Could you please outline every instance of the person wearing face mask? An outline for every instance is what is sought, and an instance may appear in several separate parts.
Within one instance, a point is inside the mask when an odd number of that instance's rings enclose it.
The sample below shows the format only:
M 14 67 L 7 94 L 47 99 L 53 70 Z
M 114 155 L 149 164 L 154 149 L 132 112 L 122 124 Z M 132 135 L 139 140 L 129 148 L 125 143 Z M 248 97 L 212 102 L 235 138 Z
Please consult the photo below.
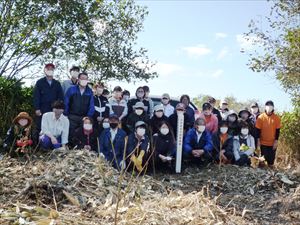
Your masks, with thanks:
M 189 106 L 190 104 L 190 97 L 187 95 L 182 95 L 180 98 L 180 102 L 184 105 L 186 114 L 187 114 L 188 118 L 190 124 L 194 124 L 195 118 L 195 113 L 193 109 Z
M 226 120 L 228 123 L 228 128 L 229 126 L 228 133 L 233 136 L 234 136 L 238 135 L 239 131 L 239 127 L 238 116 L 234 110 L 230 110 L 228 113 L 227 120 Z
M 235 136 L 233 142 L 234 164 L 241 166 L 249 166 L 251 162 L 249 157 L 253 155 L 255 150 L 255 142 L 254 138 L 249 132 L 249 126 L 246 121 L 241 121 L 240 127 L 240 131 L 239 135 Z
M 51 112 L 45 113 L 42 118 L 42 123 L 40 135 L 40 139 L 39 137 L 41 147 L 46 150 L 51 149 L 56 149 L 61 147 L 66 148 L 67 142 L 68 144 L 69 126 L 69 121 L 67 117 L 63 115 L 64 108 L 64 104 L 63 101 L 57 101 L 52 104 L 53 111 Z
M 154 110 L 154 104 L 153 100 L 149 97 L 150 93 L 150 89 L 149 86 L 143 86 L 143 89 L 145 93 L 144 99 L 149 102 L 149 118 L 152 118 Z
M 150 155 L 150 145 L 149 138 L 146 133 L 147 125 L 142 121 L 138 121 L 135 125 L 135 130 L 128 137 L 127 147 L 126 150 L 127 150 L 126 154 L 127 164 L 131 166 L 131 168 L 135 169 L 139 172 L 143 172 L 143 168 L 146 168 L 148 164 L 148 158 Z
M 216 132 L 217 132 L 218 128 L 218 120 L 217 118 L 212 112 L 213 107 L 212 106 L 210 103 L 204 103 L 202 106 L 202 112 L 199 117 L 205 119 L 206 123 L 206 130 L 212 134 Z
M 134 110 L 130 115 L 129 113 L 129 115 L 126 122 L 127 131 L 130 131 L 127 133 L 130 133 L 134 131 L 135 129 L 135 125 L 137 121 L 142 121 L 147 124 L 149 124 L 149 118 L 147 114 L 146 115 L 144 105 L 142 102 L 138 102 L 133 106 Z M 148 130 L 147 131 L 148 133 Z
M 117 115 L 111 115 L 109 119 L 109 127 L 103 130 L 101 134 L 99 139 L 100 147 L 100 151 L 104 156 L 107 161 L 114 167 L 119 170 L 120 170 L 125 167 L 123 161 L 125 146 L 126 132 L 120 128 L 119 127 L 120 123 L 119 118 Z
M 226 100 L 222 100 L 220 103 L 220 109 L 219 109 L 222 119 L 223 120 L 227 120 L 227 117 L 229 113 L 230 112 L 228 108 L 228 104 Z
M 163 104 L 164 110 L 164 114 L 166 117 L 170 117 L 174 112 L 175 109 L 174 108 L 170 103 L 170 95 L 166 93 L 162 95 L 161 102 Z
M 122 93 L 122 99 L 124 99 L 128 104 L 128 102 L 130 98 L 130 92 L 128 90 L 124 90 Z
M 118 116 L 120 121 L 125 120 L 126 117 L 128 113 L 128 108 L 127 103 L 122 97 L 122 89 L 120 86 L 116 86 L 113 90 L 113 95 L 109 100 L 109 113 L 110 115 L 114 114 Z
M 99 85 L 98 83 L 94 85 L 95 94 L 94 99 L 95 112 L 93 118 L 95 122 L 94 125 L 95 129 L 97 129 L 100 134 L 102 130 L 102 122 L 104 118 L 108 118 L 109 116 L 109 110 L 108 103 L 108 99 L 102 95 L 103 93 L 104 88 L 104 84 L 100 83 Z
M 272 167 L 274 164 L 275 159 L 276 155 L 276 151 L 278 146 L 278 140 L 280 135 L 281 121 L 280 117 L 274 113 L 274 105 L 273 101 L 268 100 L 265 104 L 265 112 L 260 115 L 257 119 L 256 124 L 258 138 L 257 143 L 257 148 L 260 148 L 261 152 L 261 153 L 265 158 L 269 166 Z
M 212 97 L 209 97 L 208 99 L 208 103 L 209 103 L 211 104 L 213 108 L 212 113 L 218 118 L 218 122 L 221 122 L 222 121 L 222 117 L 220 111 L 216 108 L 215 107 L 216 103 L 216 99 Z
M 242 122 L 242 121 L 247 123 L 249 127 L 249 131 L 252 136 L 254 137 L 255 133 L 254 131 L 255 129 L 255 125 L 251 119 L 250 118 L 251 114 L 247 108 L 246 108 L 242 110 L 238 113 L 239 121 L 239 123 Z
M 63 90 L 61 85 L 60 82 L 53 78 L 54 74 L 55 67 L 53 63 L 49 63 L 45 65 L 44 69 L 45 77 L 42 78 L 37 81 L 34 88 L 33 93 L 33 104 L 35 111 L 35 116 L 36 116 L 35 120 L 36 128 L 35 137 L 36 141 L 37 141 L 41 127 L 41 122 L 42 116 L 44 113 L 52 111 L 52 105 L 55 101 L 59 100 L 63 100 L 64 98 Z
M 176 139 L 177 137 L 177 128 L 178 114 L 183 114 L 184 116 L 184 124 L 183 129 L 184 127 L 184 133 L 189 129 L 191 128 L 193 124 L 190 124 L 190 121 L 187 114 L 185 112 L 185 107 L 182 103 L 178 103 L 176 106 L 176 110 L 168 119 L 169 122 L 173 130 Z
M 221 159 L 221 163 L 228 164 L 233 162 L 233 136 L 229 135 L 228 132 L 228 122 L 226 121 L 220 121 L 219 127 L 218 131 L 214 133 L 212 137 L 213 149 L 213 157 L 216 161 L 219 164 Z
M 93 120 L 89 117 L 84 117 L 82 120 L 82 126 L 76 129 L 72 138 L 72 142 L 74 146 L 75 149 L 82 149 L 90 151 L 93 151 L 98 153 L 98 144 L 97 142 L 98 134 L 97 130 L 93 129 Z
M 66 80 L 63 81 L 62 86 L 64 95 L 65 95 L 70 86 L 77 85 L 78 77 L 80 70 L 81 69 L 77 66 L 72 66 L 72 68 L 70 70 L 70 79 Z
M 167 118 L 164 114 L 164 109 L 163 105 L 159 104 L 154 107 L 154 112 L 153 116 L 150 120 L 150 126 L 153 134 L 155 134 L 159 132 L 159 126 L 162 121 L 168 121 L 168 116 Z
M 258 103 L 254 102 L 256 103 L 252 103 L 250 107 L 251 113 L 250 119 L 251 119 L 253 124 L 255 124 L 257 119 L 260 114 L 260 112 L 259 108 Z
M 33 144 L 33 142 L 31 138 L 32 134 L 31 125 L 32 127 L 32 119 L 27 112 L 20 112 L 13 120 L 12 124 L 8 131 L 3 143 L 3 148 L 5 153 L 9 153 L 12 157 L 18 156 L 20 154 L 27 153 L 30 151 L 31 147 Z
M 153 137 L 153 147 L 154 155 L 153 153 L 154 161 L 154 166 L 156 170 L 164 172 L 169 171 L 169 172 L 174 171 L 174 169 L 172 165 L 176 156 L 176 143 L 175 138 L 170 125 L 165 121 L 163 121 L 158 124 L 159 128 L 159 132 L 154 134 Z
M 212 138 L 210 132 L 206 131 L 205 126 L 205 120 L 202 118 L 197 118 L 194 124 L 194 127 L 188 130 L 184 138 L 183 145 L 183 157 L 189 160 L 198 165 L 203 163 L 201 162 L 210 162 L 213 160 L 212 149 L 213 151 Z
M 128 102 L 128 115 L 132 113 L 135 109 L 134 110 L 134 105 L 138 102 L 142 102 L 144 105 L 145 112 L 148 116 L 150 119 L 150 103 L 145 98 L 146 95 L 144 90 L 143 87 L 138 87 L 135 94 L 135 98 L 130 99 Z
M 69 88 L 65 96 L 65 102 L 64 100 L 65 106 L 64 115 L 68 116 L 69 121 L 70 123 L 69 132 L 69 136 L 72 137 L 73 135 L 74 130 L 75 130 L 81 126 L 83 117 L 88 117 L 92 118 L 94 115 L 95 109 L 94 104 L 94 100 L 93 91 L 87 86 L 88 82 L 88 74 L 84 72 L 83 72 L 79 74 L 78 79 L 78 85 L 72 86 Z

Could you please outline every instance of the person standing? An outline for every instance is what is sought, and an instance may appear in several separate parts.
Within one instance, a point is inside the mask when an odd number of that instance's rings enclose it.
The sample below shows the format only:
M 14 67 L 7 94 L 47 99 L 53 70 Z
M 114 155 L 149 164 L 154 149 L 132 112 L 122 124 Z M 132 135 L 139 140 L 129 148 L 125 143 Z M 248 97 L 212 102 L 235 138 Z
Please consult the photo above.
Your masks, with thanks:
M 95 122 L 94 125 L 95 129 L 99 130 L 97 131 L 100 132 L 101 130 L 103 118 L 109 118 L 109 113 L 108 100 L 107 98 L 103 96 L 104 84 L 100 83 L 101 84 L 96 84 L 94 85 L 95 93 L 94 100 L 95 112 L 93 118 Z
M 194 124 L 195 118 L 195 114 L 194 110 L 190 107 L 190 97 L 187 95 L 182 95 L 180 98 L 180 102 L 184 105 L 185 109 L 185 112 L 188 116 L 189 124 Z
M 33 95 L 33 103 L 35 111 L 36 118 L 37 134 L 36 138 L 37 138 L 41 128 L 41 120 L 42 116 L 44 113 L 52 111 L 52 105 L 55 101 L 59 100 L 63 100 L 63 91 L 61 85 L 58 81 L 53 78 L 55 68 L 55 64 L 49 63 L 45 65 L 44 69 L 45 77 L 42 78 L 37 81 L 34 88 Z
M 218 122 L 221 122 L 222 121 L 222 117 L 220 111 L 216 108 L 215 107 L 216 103 L 216 99 L 212 97 L 210 97 L 209 96 L 208 101 L 212 106 L 213 107 L 212 112 L 218 119 Z
M 153 100 L 149 97 L 150 93 L 150 89 L 149 86 L 143 86 L 144 92 L 145 92 L 145 96 L 144 99 L 149 102 L 149 118 L 152 118 L 154 110 L 154 104 Z
M 122 98 L 122 89 L 120 86 L 116 86 L 113 90 L 113 94 L 112 96 L 109 100 L 109 113 L 110 115 L 114 114 L 118 116 L 120 121 L 122 121 L 126 117 L 128 113 L 128 109 L 127 102 L 123 99 Z
M 78 84 L 69 88 L 65 96 L 65 109 L 64 114 L 69 117 L 68 118 L 70 122 L 70 129 L 69 136 L 72 137 L 74 131 L 82 125 L 82 120 L 84 117 L 88 117 L 92 118 L 94 114 L 95 109 L 94 104 L 94 98 L 92 90 L 87 86 L 88 82 L 88 74 L 84 72 L 83 72 L 79 74 L 78 79 Z
M 147 100 L 145 98 L 146 95 L 143 87 L 138 87 L 135 94 L 136 97 L 129 100 L 128 103 L 128 115 L 132 113 L 135 110 L 134 107 L 137 102 L 142 102 L 144 105 L 145 110 L 146 114 L 150 117 L 150 102 Z
M 163 104 L 164 110 L 164 114 L 166 117 L 170 117 L 174 112 L 175 109 L 174 108 L 170 103 L 170 95 L 166 93 L 165 93 L 162 95 L 161 102 Z
M 79 72 L 80 72 L 80 68 L 77 66 L 73 66 L 70 70 L 70 79 L 63 81 L 62 85 L 64 96 L 71 85 L 72 86 L 77 85 Z
M 213 107 L 212 106 L 210 103 L 204 103 L 202 106 L 202 112 L 199 117 L 205 119 L 206 123 L 206 130 L 212 134 L 216 132 L 218 129 L 218 120 L 217 118 L 212 112 Z
M 257 147 L 261 149 L 261 153 L 265 158 L 269 166 L 272 167 L 274 164 L 275 159 L 276 155 L 276 151 L 278 146 L 278 140 L 280 135 L 281 121 L 280 117 L 274 113 L 274 105 L 273 101 L 270 100 L 265 103 L 265 112 L 263 113 L 257 118 L 256 125 L 257 130 L 258 134 Z

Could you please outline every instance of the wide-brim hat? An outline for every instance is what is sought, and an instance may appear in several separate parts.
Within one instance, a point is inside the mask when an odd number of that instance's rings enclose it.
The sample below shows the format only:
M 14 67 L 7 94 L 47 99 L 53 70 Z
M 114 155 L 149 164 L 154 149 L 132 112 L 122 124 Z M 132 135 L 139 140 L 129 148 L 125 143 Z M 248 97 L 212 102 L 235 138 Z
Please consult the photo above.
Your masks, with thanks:
M 14 118 L 13 123 L 16 124 L 17 124 L 20 119 L 27 119 L 28 121 L 28 125 L 32 124 L 32 119 L 27 112 L 21 112 Z

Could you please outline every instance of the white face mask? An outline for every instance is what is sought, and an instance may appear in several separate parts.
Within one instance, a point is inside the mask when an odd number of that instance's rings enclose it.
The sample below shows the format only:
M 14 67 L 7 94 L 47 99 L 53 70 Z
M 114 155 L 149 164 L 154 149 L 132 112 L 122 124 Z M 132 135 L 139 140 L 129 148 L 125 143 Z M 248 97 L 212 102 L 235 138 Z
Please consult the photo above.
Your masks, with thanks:
M 98 95 L 102 95 L 104 89 L 102 88 L 97 88 L 97 93 Z
M 242 128 L 241 130 L 241 134 L 245 136 L 248 135 L 249 131 L 249 129 L 247 128 Z
M 274 107 L 272 106 L 268 106 L 268 104 L 265 108 L 265 109 L 267 113 L 271 113 L 274 109 Z
M 106 122 L 105 121 L 102 125 L 104 129 L 110 128 L 110 123 Z
M 91 130 L 93 126 L 92 124 L 83 124 L 83 128 L 86 130 Z
M 143 114 L 143 110 L 141 109 L 137 109 L 136 108 L 135 113 L 139 116 Z
M 26 119 L 21 119 L 17 122 L 22 126 L 26 126 L 28 124 L 28 120 Z
M 252 108 L 251 107 L 251 112 L 254 114 L 258 113 L 258 108 L 256 107 Z
M 79 83 L 81 86 L 86 87 L 88 83 L 88 80 L 80 80 Z
M 79 74 L 79 72 L 77 71 L 71 71 L 71 77 L 75 79 L 77 79 Z
M 156 117 L 158 118 L 162 118 L 162 117 L 164 113 L 162 111 L 159 111 L 155 112 Z
M 197 131 L 201 133 L 205 131 L 205 126 L 203 125 L 199 125 L 201 126 L 197 126 Z
M 226 134 L 228 130 L 228 127 L 222 127 L 221 126 L 220 131 L 222 134 Z
M 169 102 L 169 100 L 167 99 L 162 99 L 162 101 L 163 105 L 167 105 Z
M 143 136 L 144 136 L 146 131 L 145 128 L 137 128 L 137 132 L 136 130 L 138 136 L 142 137 Z
M 52 77 L 54 73 L 54 71 L 52 70 L 45 69 L 45 74 L 48 76 Z
M 169 133 L 169 128 L 161 128 L 160 130 L 161 134 L 166 135 Z

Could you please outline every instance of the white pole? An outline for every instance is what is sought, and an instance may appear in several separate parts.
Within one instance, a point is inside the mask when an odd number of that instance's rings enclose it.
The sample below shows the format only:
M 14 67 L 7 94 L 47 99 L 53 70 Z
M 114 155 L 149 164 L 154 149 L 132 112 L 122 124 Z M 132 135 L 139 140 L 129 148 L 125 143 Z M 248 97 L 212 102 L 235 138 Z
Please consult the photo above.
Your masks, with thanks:
M 182 114 L 178 114 L 177 129 L 177 140 L 176 157 L 176 173 L 181 173 L 182 155 L 183 136 L 184 120 L 184 115 Z

